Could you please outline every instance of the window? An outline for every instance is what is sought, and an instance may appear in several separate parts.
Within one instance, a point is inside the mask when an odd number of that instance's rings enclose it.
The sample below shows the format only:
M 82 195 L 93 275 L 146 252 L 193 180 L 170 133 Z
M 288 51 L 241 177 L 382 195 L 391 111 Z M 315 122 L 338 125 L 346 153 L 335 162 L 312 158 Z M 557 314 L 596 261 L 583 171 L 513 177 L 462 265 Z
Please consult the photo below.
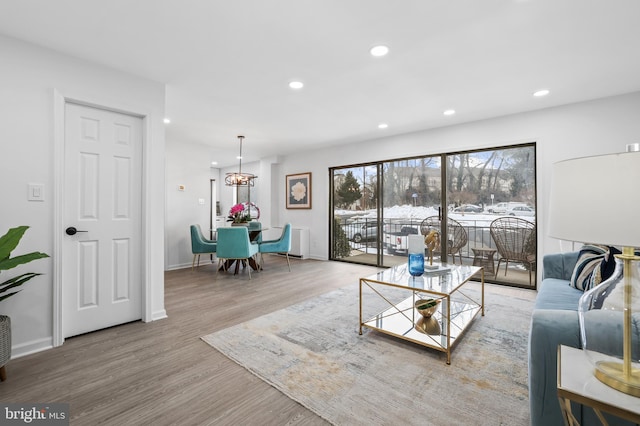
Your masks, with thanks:
M 535 227 L 536 216 L 535 143 L 522 145 L 376 162 L 362 165 L 331 168 L 331 203 L 333 214 L 331 221 L 331 259 L 383 266 L 390 266 L 406 261 L 407 235 L 420 233 L 421 225 L 428 217 L 431 224 L 434 218 L 443 219 L 436 223 L 447 223 L 440 229 L 443 235 L 456 229 L 457 241 L 453 241 L 451 236 L 442 239 L 440 261 L 470 264 L 483 262 L 486 280 L 520 286 L 535 286 L 535 280 L 529 281 L 529 270 L 535 267 L 536 244 L 535 231 L 526 248 L 529 252 L 523 257 L 530 260 L 524 262 L 511 259 L 507 262 L 491 234 L 490 225 L 495 219 L 505 216 L 516 217 Z M 501 271 L 494 270 L 497 263 Z

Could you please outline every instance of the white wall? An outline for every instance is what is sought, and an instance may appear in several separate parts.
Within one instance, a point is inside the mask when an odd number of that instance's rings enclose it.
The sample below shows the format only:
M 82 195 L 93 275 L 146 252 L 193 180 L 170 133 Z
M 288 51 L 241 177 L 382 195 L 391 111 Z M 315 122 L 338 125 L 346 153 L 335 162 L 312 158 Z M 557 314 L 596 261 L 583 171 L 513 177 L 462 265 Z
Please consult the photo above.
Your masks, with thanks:
M 108 106 L 116 105 L 127 111 L 147 111 L 148 173 L 151 181 L 147 183 L 146 208 L 151 211 L 145 221 L 149 233 L 147 237 L 149 262 L 145 267 L 144 274 L 151 284 L 150 292 L 153 299 L 146 305 L 150 319 L 164 317 L 164 278 L 163 274 L 164 242 L 162 237 L 164 225 L 164 127 L 162 120 L 164 113 L 164 85 L 122 73 L 9 38 L 0 36 L 0 94 L 0 144 L 2 151 L 0 158 L 0 193 L 3 197 L 0 212 L 0 233 L 19 225 L 31 226 L 13 256 L 33 251 L 43 251 L 53 256 L 54 242 L 54 131 L 54 90 L 63 95 L 101 101 Z M 0 303 L 0 313 L 11 316 L 12 322 L 13 356 L 51 347 L 53 330 L 53 258 L 35 261 L 4 273 L 0 277 L 2 281 L 16 274 L 32 271 L 44 274 L 27 283 L 20 294 Z M 41 202 L 27 201 L 27 183 L 44 183 L 45 200 Z
M 201 144 L 167 142 L 166 181 L 166 200 L 167 204 L 166 213 L 165 242 L 165 268 L 169 270 L 191 266 L 193 258 L 191 250 L 190 225 L 199 224 L 207 238 L 210 225 L 210 180 L 215 179 L 216 192 L 220 197 L 220 169 L 210 167 L 211 148 Z M 205 199 L 205 204 L 199 204 L 199 199 Z M 179 185 L 184 185 L 184 191 L 179 190 Z
M 546 236 L 546 228 L 551 165 L 560 160 L 577 157 L 624 151 L 627 143 L 640 142 L 640 92 L 576 104 L 454 126 L 319 150 L 312 153 L 306 152 L 284 157 L 278 169 L 280 174 L 274 180 L 279 186 L 273 199 L 279 209 L 279 221 L 310 228 L 310 254 L 312 258 L 328 259 L 329 187 L 328 167 L 413 156 L 507 145 L 533 141 L 537 142 L 537 172 L 539 255 L 562 250 L 560 242 Z M 284 175 L 312 171 L 312 210 L 286 210 L 284 196 Z M 582 208 L 589 208 L 586 201 Z M 598 202 L 596 193 L 593 202 Z

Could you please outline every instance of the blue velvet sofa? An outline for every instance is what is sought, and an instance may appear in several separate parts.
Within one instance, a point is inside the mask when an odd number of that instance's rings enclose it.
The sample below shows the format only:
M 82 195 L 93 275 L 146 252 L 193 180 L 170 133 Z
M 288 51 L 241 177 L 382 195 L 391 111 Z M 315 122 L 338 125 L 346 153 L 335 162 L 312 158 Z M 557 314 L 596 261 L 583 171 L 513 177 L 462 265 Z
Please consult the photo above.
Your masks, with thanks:
M 581 348 L 579 320 L 578 315 L 578 301 L 584 292 L 568 285 L 580 252 L 564 253 L 543 256 L 543 270 L 542 281 L 539 287 L 531 322 L 528 353 L 528 366 L 530 409 L 530 418 L 532 426 L 560 426 L 564 424 L 557 396 L 557 346 L 562 345 Z M 571 409 L 582 426 L 599 425 L 601 424 L 592 409 L 575 403 Z M 631 423 L 606 415 L 610 425 L 633 425 Z

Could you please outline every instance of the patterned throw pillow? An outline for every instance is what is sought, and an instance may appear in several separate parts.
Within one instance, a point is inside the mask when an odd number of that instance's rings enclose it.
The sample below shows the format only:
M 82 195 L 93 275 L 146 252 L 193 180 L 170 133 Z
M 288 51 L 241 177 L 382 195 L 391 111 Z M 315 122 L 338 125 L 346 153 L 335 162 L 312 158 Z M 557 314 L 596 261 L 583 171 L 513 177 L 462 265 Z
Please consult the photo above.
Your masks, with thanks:
M 590 244 L 585 244 L 581 249 L 571 277 L 569 285 L 583 291 L 588 290 L 590 285 L 591 276 L 594 269 L 600 265 L 607 251 L 607 248 L 602 246 Z
M 621 253 L 621 251 L 615 247 L 609 247 L 607 252 L 602 259 L 599 265 L 593 270 L 587 290 L 592 288 L 596 286 L 602 282 L 610 278 L 613 274 L 615 270 L 616 263 L 615 259 L 615 255 Z

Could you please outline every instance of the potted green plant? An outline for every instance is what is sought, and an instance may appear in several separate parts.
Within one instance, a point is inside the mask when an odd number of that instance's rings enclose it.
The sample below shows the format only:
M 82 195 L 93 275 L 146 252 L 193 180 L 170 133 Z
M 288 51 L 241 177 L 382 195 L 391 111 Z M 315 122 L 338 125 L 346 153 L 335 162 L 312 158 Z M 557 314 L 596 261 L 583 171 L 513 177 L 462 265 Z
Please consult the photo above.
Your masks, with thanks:
M 12 258 L 11 253 L 19 243 L 29 226 L 20 226 L 18 227 L 9 229 L 7 233 L 0 238 L 0 272 L 11 269 L 17 266 L 28 263 L 37 259 L 49 257 L 46 253 L 34 252 L 18 256 Z M 11 356 L 11 327 L 10 318 L 4 315 L 0 315 L 0 380 L 4 381 L 6 378 L 6 371 L 4 366 Z M 22 290 L 18 288 L 36 276 L 42 274 L 29 272 L 9 279 L 0 284 L 0 302 L 16 294 Z

